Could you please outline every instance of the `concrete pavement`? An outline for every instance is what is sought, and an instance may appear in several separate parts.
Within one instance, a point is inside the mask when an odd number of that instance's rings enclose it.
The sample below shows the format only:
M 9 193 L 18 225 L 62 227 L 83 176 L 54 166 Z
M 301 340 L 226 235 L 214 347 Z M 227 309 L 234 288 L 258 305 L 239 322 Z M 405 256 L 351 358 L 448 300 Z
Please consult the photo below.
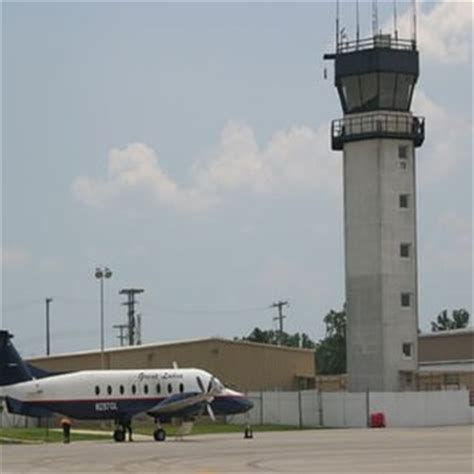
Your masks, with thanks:
M 151 441 L 138 441 L 131 443 L 115 443 L 109 440 L 78 442 L 67 445 L 58 444 L 37 446 L 3 446 L 1 450 L 2 464 L 1 473 L 69 472 L 100 473 L 109 472 L 210 473 L 285 472 L 378 472 L 472 472 L 473 464 L 472 444 L 473 436 L 472 426 L 457 427 L 385 429 L 343 429 L 256 433 L 254 440 L 245 440 L 241 434 L 225 434 L 187 437 L 182 442 L 171 439 L 163 443 Z

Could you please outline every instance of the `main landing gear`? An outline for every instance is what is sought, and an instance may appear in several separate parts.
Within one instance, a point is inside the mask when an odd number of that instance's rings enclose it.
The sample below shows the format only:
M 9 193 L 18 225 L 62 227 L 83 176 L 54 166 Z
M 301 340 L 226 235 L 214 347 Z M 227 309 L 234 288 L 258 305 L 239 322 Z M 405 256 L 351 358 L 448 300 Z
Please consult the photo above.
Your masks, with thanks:
M 158 419 L 155 419 L 155 422 L 157 426 L 153 433 L 154 440 L 158 442 L 162 442 L 165 441 L 166 437 L 166 431 L 162 428 Z
M 121 422 L 116 422 L 116 427 L 114 431 L 113 436 L 114 441 L 119 442 L 124 442 L 126 438 L 126 434 L 127 430 L 128 432 L 129 441 L 133 441 L 132 436 L 133 433 L 130 421 L 119 421 Z

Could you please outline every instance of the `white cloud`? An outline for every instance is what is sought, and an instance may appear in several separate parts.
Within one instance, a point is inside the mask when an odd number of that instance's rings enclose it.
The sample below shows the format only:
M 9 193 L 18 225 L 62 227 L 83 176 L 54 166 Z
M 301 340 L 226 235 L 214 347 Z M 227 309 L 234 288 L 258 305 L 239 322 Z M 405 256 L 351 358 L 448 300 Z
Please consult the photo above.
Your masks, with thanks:
M 109 152 L 107 176 L 103 179 L 96 179 L 84 176 L 77 178 L 73 184 L 73 192 L 80 201 L 91 206 L 104 207 L 111 205 L 131 193 L 145 193 L 147 199 L 157 206 L 183 211 L 201 211 L 217 206 L 228 193 L 242 192 L 262 196 L 272 196 L 290 193 L 298 193 L 317 190 L 336 193 L 340 187 L 340 161 L 329 150 L 329 132 L 326 126 L 315 130 L 305 126 L 295 126 L 285 131 L 276 132 L 264 147 L 259 147 L 251 127 L 242 122 L 229 121 L 222 131 L 220 141 L 207 158 L 194 164 L 191 170 L 191 181 L 188 187 L 179 186 L 161 167 L 156 152 L 144 144 L 134 142 L 123 149 L 114 149 Z
M 472 124 L 465 120 L 456 113 L 438 104 L 432 100 L 422 91 L 418 91 L 415 96 L 413 109 L 426 117 L 426 140 L 421 151 L 426 158 L 420 161 L 419 175 L 422 184 L 436 184 L 444 179 L 465 161 L 468 167 L 471 159 L 471 151 L 466 145 L 472 132 Z
M 472 271 L 472 220 L 455 211 L 449 210 L 439 216 L 434 229 L 430 236 L 429 240 L 424 247 L 422 259 L 429 265 L 431 271 L 462 270 L 468 270 L 470 274 Z
M 423 49 L 424 54 L 443 63 L 454 63 L 465 62 L 471 58 L 472 44 L 472 28 L 474 16 L 473 13 L 472 2 L 444 0 L 436 5 L 430 10 L 426 14 L 422 14 L 419 24 L 419 32 L 420 44 Z
M 8 267 L 16 267 L 21 266 L 25 264 L 28 258 L 27 252 L 25 250 L 18 247 L 11 247 L 9 248 L 2 248 L 1 255 L 1 265 L 3 268 Z
M 472 55 L 472 28 L 474 17 L 471 1 L 461 1 L 443 0 L 439 2 L 423 2 L 422 8 L 418 8 L 417 21 L 417 38 L 423 57 L 443 63 L 460 63 L 469 61 Z M 398 26 L 400 37 L 407 38 L 411 37 L 412 27 L 412 11 L 411 7 L 399 18 Z M 391 24 L 386 24 L 386 31 L 391 30 Z
M 338 169 L 334 158 L 329 150 L 329 133 L 327 127 L 320 127 L 317 131 L 305 126 L 294 126 L 288 130 L 275 132 L 269 142 L 263 149 L 259 149 L 252 129 L 243 122 L 229 122 L 223 130 L 219 147 L 205 163 L 201 163 L 195 170 L 195 174 L 199 189 L 228 191 L 245 190 L 258 194 L 274 194 L 283 189 L 291 192 L 317 189 L 334 190 L 338 187 L 333 179 Z

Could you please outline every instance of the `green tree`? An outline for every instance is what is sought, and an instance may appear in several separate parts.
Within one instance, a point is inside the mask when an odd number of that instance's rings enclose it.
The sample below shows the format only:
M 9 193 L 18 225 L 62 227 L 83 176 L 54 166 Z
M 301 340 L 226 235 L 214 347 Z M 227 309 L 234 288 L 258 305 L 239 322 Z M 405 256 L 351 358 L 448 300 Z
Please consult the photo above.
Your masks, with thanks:
M 278 345 L 280 341 L 280 335 L 279 331 L 269 330 L 263 330 L 257 327 L 246 337 L 243 337 L 241 340 L 260 343 Z M 281 345 L 289 347 L 297 347 L 313 349 L 316 345 L 306 333 L 299 334 L 301 333 L 290 334 L 283 332 L 281 336 Z M 235 340 L 239 340 L 239 338 L 235 338 Z
M 457 329 L 459 329 L 467 327 L 469 323 L 470 315 L 468 311 L 464 309 L 453 310 L 451 318 L 448 314 L 448 311 L 445 309 L 437 316 L 436 321 L 432 321 L 431 324 L 432 331 L 436 332 Z
M 344 309 L 339 312 L 332 310 L 325 316 L 324 321 L 326 328 L 326 337 L 318 342 L 315 354 L 317 373 L 325 375 L 346 373 L 346 314 Z

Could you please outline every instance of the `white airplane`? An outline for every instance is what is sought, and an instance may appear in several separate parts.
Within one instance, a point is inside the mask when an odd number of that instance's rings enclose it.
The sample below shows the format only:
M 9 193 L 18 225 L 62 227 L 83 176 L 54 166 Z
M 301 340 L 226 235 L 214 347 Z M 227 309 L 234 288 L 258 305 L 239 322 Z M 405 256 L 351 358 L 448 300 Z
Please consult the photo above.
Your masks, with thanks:
M 226 415 L 244 413 L 253 408 L 253 403 L 241 393 L 227 388 L 213 375 L 201 369 L 177 369 L 117 370 L 90 370 L 59 374 L 49 374 L 24 362 L 11 341 L 12 336 L 7 330 L 0 330 L 0 397 L 4 398 L 9 412 L 28 416 L 44 417 L 57 413 L 73 418 L 92 420 L 114 420 L 116 427 L 112 436 L 116 442 L 124 441 L 127 429 L 131 440 L 131 420 L 136 414 L 145 413 L 154 418 L 157 427 L 154 432 L 154 440 L 165 441 L 166 433 L 161 424 L 177 419 L 181 423 L 189 422 L 193 423 L 198 416 L 208 414 L 213 421 L 216 415 Z

